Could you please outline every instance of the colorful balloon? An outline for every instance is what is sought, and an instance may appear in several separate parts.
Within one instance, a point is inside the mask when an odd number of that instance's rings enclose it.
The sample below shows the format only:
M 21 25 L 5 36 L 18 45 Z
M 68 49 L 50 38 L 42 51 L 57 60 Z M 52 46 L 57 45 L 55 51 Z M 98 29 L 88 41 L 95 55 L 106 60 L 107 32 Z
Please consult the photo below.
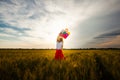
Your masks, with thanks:
M 65 39 L 70 35 L 70 33 L 67 28 L 66 29 L 61 31 L 59 35 Z

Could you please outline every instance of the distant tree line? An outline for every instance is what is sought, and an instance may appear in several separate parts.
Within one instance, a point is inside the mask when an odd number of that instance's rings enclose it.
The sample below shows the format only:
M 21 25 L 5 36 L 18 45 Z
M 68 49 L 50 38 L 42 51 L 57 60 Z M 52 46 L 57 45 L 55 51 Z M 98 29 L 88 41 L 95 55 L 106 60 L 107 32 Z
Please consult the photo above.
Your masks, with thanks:
M 64 50 L 120 50 L 120 48 L 64 48 Z M 0 50 L 56 50 L 53 48 L 0 48 Z

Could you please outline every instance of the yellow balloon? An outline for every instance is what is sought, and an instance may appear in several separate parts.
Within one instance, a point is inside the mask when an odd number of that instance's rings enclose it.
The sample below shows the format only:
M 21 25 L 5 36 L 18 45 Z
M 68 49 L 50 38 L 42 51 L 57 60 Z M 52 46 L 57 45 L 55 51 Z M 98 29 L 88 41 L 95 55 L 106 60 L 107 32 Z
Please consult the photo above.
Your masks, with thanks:
M 70 35 L 70 32 L 67 33 Z

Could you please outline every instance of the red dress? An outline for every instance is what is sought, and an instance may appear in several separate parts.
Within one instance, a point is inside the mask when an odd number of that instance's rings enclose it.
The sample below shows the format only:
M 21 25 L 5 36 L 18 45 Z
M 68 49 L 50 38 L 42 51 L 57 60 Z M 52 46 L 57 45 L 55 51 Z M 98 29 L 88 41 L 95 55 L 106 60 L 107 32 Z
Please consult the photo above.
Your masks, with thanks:
M 65 59 L 63 54 L 62 49 L 56 49 L 55 58 L 55 60 L 60 60 Z

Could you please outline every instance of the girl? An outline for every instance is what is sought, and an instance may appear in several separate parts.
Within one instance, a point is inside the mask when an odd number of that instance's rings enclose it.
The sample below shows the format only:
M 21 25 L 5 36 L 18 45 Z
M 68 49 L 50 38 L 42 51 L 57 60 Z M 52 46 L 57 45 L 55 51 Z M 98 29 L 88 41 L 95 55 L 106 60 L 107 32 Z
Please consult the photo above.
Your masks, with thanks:
M 65 59 L 65 58 L 62 51 L 63 47 L 63 38 L 59 36 L 57 38 L 56 51 L 55 56 L 55 60 L 58 60 Z

